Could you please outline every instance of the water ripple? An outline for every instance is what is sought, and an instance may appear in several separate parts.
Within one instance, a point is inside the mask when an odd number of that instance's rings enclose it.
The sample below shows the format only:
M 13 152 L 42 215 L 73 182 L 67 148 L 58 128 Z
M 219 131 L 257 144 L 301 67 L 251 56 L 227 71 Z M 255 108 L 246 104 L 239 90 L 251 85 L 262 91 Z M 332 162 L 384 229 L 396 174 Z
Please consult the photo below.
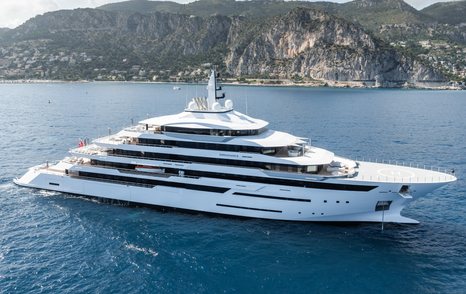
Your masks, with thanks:
M 382 232 L 379 224 L 308 224 L 214 217 L 201 214 L 167 213 L 145 208 L 117 206 L 66 194 L 17 187 L 11 182 L 31 166 L 66 156 L 66 150 L 75 145 L 80 137 L 97 137 L 107 134 L 109 126 L 113 131 L 149 115 L 158 115 L 176 112 L 184 107 L 186 92 L 173 90 L 171 85 L 88 84 L 31 85 L 0 85 L 0 123 L 3 127 L 0 160 L 0 293 L 73 293 L 77 292 L 184 293 L 224 292 L 299 293 L 323 292 L 358 293 L 365 292 L 398 293 L 463 293 L 466 286 L 466 219 L 466 184 L 462 179 L 415 202 L 406 209 L 405 214 L 421 221 L 421 225 L 399 225 L 387 224 Z M 269 120 L 272 127 L 314 139 L 313 143 L 350 157 L 384 158 L 454 168 L 458 176 L 466 173 L 465 117 L 466 101 L 461 92 L 358 90 L 287 88 L 227 87 L 239 111 L 246 112 L 244 93 L 248 92 L 248 114 Z M 186 86 L 188 97 L 195 93 L 195 86 Z M 46 103 L 53 96 L 53 105 Z

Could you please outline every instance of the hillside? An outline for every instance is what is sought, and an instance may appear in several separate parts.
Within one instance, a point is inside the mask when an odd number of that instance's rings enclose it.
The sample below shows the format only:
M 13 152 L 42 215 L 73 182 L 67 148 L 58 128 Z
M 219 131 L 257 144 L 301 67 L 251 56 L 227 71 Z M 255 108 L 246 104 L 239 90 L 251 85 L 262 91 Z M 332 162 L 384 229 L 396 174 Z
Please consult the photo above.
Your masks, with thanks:
M 284 15 L 253 21 L 249 18 L 221 16 L 199 17 L 158 12 L 143 14 L 126 11 L 107 11 L 100 9 L 80 9 L 47 13 L 32 19 L 15 29 L 5 33 L 6 39 L 0 44 L 3 57 L 0 61 L 0 68 L 6 78 L 102 79 L 143 80 L 147 79 L 162 80 L 175 76 L 191 79 L 203 77 L 202 63 L 216 63 L 226 76 L 236 77 L 295 78 L 328 81 L 354 81 L 374 83 L 380 86 L 394 86 L 422 81 L 435 81 L 445 79 L 441 72 L 419 62 L 414 58 L 400 53 L 358 26 L 327 13 L 311 9 L 297 8 Z
M 192 15 L 204 17 L 215 15 L 234 16 L 243 16 L 257 19 L 286 14 L 293 9 L 300 7 L 320 9 L 330 12 L 339 5 L 331 2 L 284 1 L 276 0 L 258 0 L 246 1 L 224 0 L 200 0 L 185 4 L 181 4 L 174 2 L 164 1 L 133 0 L 107 4 L 97 8 L 108 11 L 126 11 L 142 13 L 163 12 Z
M 421 10 L 421 12 L 432 17 L 433 18 L 441 22 L 455 25 L 457 24 L 466 23 L 466 0 L 461 1 L 443 2 L 436 3 L 425 8 Z
M 8 28 L 0 28 L 0 38 L 11 29 Z
M 14 30 L 0 31 L 0 43 L 11 44 L 20 52 L 31 46 L 46 46 L 46 51 L 52 51 L 55 70 L 38 70 L 34 76 L 73 79 L 78 77 L 95 78 L 139 79 L 137 68 L 149 69 L 143 79 L 150 75 L 162 79 L 167 79 L 189 67 L 198 68 L 200 64 L 210 62 L 218 63 L 232 76 L 282 77 L 299 76 L 310 79 L 347 80 L 375 80 L 375 76 L 382 80 L 413 80 L 409 73 L 415 64 L 422 63 L 423 68 L 434 67 L 447 74 L 449 78 L 457 80 L 466 79 L 466 27 L 439 22 L 441 13 L 429 15 L 412 7 L 401 0 L 356 0 L 344 3 L 266 0 L 239 1 L 231 0 L 201 0 L 186 4 L 167 1 L 134 0 L 104 5 L 96 9 L 80 9 L 72 11 L 60 11 L 35 18 Z M 322 25 L 320 18 L 314 19 L 308 24 L 310 30 L 316 25 L 327 34 L 326 42 L 316 43 L 316 47 L 308 48 L 315 56 L 306 56 L 302 51 L 299 58 L 304 58 L 306 62 L 298 62 L 292 57 L 273 51 L 281 45 L 275 43 L 279 38 L 277 34 L 271 43 L 260 37 L 287 14 L 302 17 L 291 12 L 302 9 L 311 9 L 322 12 L 325 17 L 357 28 L 367 34 L 379 46 L 368 51 L 364 48 L 356 47 L 350 48 L 359 54 L 347 51 L 349 47 L 337 47 L 336 35 L 329 32 L 330 21 Z M 397 63 L 400 58 L 410 64 L 409 70 L 403 69 L 396 79 L 386 74 L 372 74 L 392 57 Z M 8 60 L 0 65 L 7 77 L 30 75 L 30 70 L 5 69 Z M 449 18 L 462 18 L 464 14 L 459 8 L 449 10 Z M 69 57 L 72 65 L 65 66 L 56 60 L 67 60 L 60 57 L 62 53 Z M 357 63 L 362 62 L 374 62 L 378 65 L 375 70 Z M 313 45 L 318 35 L 310 35 L 303 31 Z M 342 58 L 358 58 L 356 65 L 346 64 L 351 62 Z M 344 73 L 334 69 L 339 65 L 349 69 Z M 112 68 L 116 74 L 107 73 L 108 68 Z M 293 39 L 292 43 L 301 44 L 301 40 Z M 440 77 L 438 70 L 432 76 Z M 383 62 L 379 60 L 380 56 L 385 56 Z M 464 1 L 455 2 L 455 7 Z M 2 51 L 9 50 L 8 44 Z M 362 70 L 369 70 L 366 76 Z M 448 3 L 439 6 L 449 7 Z M 368 55 L 360 57 L 361 52 Z M 263 46 L 269 48 L 264 52 Z M 257 41 L 262 47 L 256 46 Z
M 337 15 L 351 21 L 355 21 L 364 25 L 373 27 L 382 24 L 418 23 L 433 22 L 435 20 L 413 8 L 402 0 L 356 0 L 341 4 L 323 1 L 319 2 L 297 1 L 263 0 L 242 1 L 228 0 L 201 0 L 185 4 L 167 1 L 160 1 L 137 0 L 135 1 L 128 1 L 104 5 L 98 8 L 109 11 L 126 11 L 143 13 L 158 12 L 162 12 L 177 13 L 200 16 L 222 15 L 229 16 L 243 16 L 253 18 L 261 18 L 282 15 L 298 7 L 318 9 L 333 14 Z
M 163 2 L 163 11 L 174 13 L 202 16 L 218 15 L 235 16 L 242 16 L 254 23 L 261 22 L 270 17 L 283 15 L 299 7 L 317 9 L 344 19 L 353 23 L 358 24 L 373 35 L 389 44 L 404 54 L 440 69 L 448 75 L 453 80 L 466 80 L 466 27 L 457 24 L 464 21 L 466 13 L 462 7 L 466 1 L 435 4 L 421 11 L 417 10 L 402 0 L 355 0 L 345 3 L 294 1 L 266 0 L 238 1 L 230 0 L 201 0 L 186 4 L 180 4 L 172 2 Z M 162 10 L 162 3 L 151 1 L 141 0 L 137 1 L 129 1 L 106 5 L 100 8 L 118 11 L 136 11 L 143 14 L 149 11 L 155 11 Z M 438 7 L 438 12 L 434 13 L 434 7 Z M 171 7 L 168 3 L 172 3 Z
M 466 44 L 466 27 L 442 26 L 442 21 L 415 9 L 402 0 L 356 0 L 340 4 L 329 2 L 288 1 L 270 0 L 237 1 L 233 0 L 201 0 L 185 4 L 166 1 L 162 2 L 142 0 L 136 0 L 104 5 L 98 8 L 103 10 L 125 12 L 137 12 L 143 14 L 158 11 L 179 14 L 184 14 L 205 17 L 214 15 L 237 16 L 243 16 L 255 22 L 274 16 L 283 15 L 296 8 L 310 8 L 323 11 L 345 19 L 351 22 L 359 24 L 365 29 L 374 33 L 380 38 L 390 42 L 411 39 L 423 40 L 430 37 L 441 40 Z M 450 12 L 452 18 L 465 18 L 462 10 Z
M 362 27 L 388 42 L 396 42 L 405 40 L 423 40 L 430 38 L 451 42 L 466 44 L 466 27 L 459 27 L 450 25 L 444 26 L 441 20 L 417 10 L 402 0 L 356 0 L 340 4 L 329 2 L 290 1 L 270 0 L 237 1 L 233 0 L 201 0 L 185 4 L 166 1 L 162 2 L 142 0 L 136 0 L 104 5 L 98 8 L 103 10 L 125 12 L 137 12 L 143 14 L 153 12 L 163 12 L 192 15 L 204 17 L 215 15 L 236 16 L 243 16 L 254 22 L 260 21 L 273 16 L 283 15 L 296 8 L 308 8 L 320 10 L 361 25 Z M 464 13 L 460 10 L 452 10 L 448 17 L 460 19 L 464 19 Z
M 164 12 L 175 13 L 181 13 L 185 5 L 170 1 L 159 1 L 137 0 L 132 0 L 130 1 L 126 1 L 106 4 L 97 8 L 99 9 L 108 11 L 140 13 Z
M 355 0 L 339 5 L 337 13 L 346 19 L 357 22 L 369 29 L 376 29 L 379 25 L 388 24 L 415 24 L 435 22 L 434 19 L 420 12 L 402 0 Z
M 12 45 L 12 55 L 15 49 L 29 46 L 28 52 L 36 51 L 48 53 L 52 56 L 53 69 L 43 74 L 62 79 L 71 79 L 76 76 L 83 78 L 95 78 L 100 72 L 93 72 L 93 68 L 112 68 L 118 71 L 127 71 L 128 75 L 130 70 L 133 65 L 146 68 L 150 66 L 159 69 L 181 70 L 190 64 L 197 64 L 197 60 L 220 62 L 219 58 L 225 53 L 224 47 L 231 20 L 223 16 L 204 18 L 173 14 L 157 13 L 148 14 L 112 12 L 94 9 L 77 9 L 52 12 L 33 18 L 17 28 L 8 32 L 8 43 Z M 63 60 L 60 56 L 67 56 Z
M 309 9 L 295 9 L 283 17 L 277 17 L 271 20 L 262 27 L 259 34 L 255 31 L 251 33 L 252 37 L 246 41 L 238 42 L 233 38 L 232 49 L 226 60 L 227 68 L 238 75 L 262 74 L 278 77 L 286 77 L 293 73 L 303 77 L 310 77 L 314 79 L 337 81 L 366 81 L 388 86 L 407 82 L 414 83 L 420 80 L 436 80 L 441 79 L 441 75 L 431 68 L 425 66 L 408 57 L 404 56 L 369 34 L 360 27 L 320 11 Z

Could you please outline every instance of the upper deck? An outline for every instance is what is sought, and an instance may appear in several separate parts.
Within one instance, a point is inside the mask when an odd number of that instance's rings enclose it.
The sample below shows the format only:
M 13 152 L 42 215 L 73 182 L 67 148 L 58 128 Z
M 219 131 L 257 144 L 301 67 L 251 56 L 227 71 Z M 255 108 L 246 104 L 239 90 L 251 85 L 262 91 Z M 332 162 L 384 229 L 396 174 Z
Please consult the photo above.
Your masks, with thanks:
M 260 130 L 266 128 L 268 124 L 268 122 L 258 119 L 256 119 L 236 111 L 232 110 L 225 112 L 194 112 L 186 111 L 176 114 L 151 118 L 141 121 L 140 124 L 145 125 L 149 128 L 158 126 L 162 130 L 166 130 L 167 127 L 175 131 L 175 128 L 184 129 L 189 129 L 224 130 L 237 131 Z

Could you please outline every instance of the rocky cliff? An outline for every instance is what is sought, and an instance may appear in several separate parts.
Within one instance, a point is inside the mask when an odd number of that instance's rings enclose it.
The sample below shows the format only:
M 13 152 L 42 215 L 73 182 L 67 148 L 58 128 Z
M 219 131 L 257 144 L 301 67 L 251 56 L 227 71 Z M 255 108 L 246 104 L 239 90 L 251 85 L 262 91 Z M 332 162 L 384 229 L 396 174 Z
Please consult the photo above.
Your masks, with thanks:
M 5 32 L 1 47 L 0 65 L 9 70 L 14 67 L 19 68 L 23 65 L 21 60 L 13 66 L 12 57 L 22 54 L 24 62 L 24 71 L 13 70 L 15 77 L 30 77 L 30 72 L 36 70 L 42 77 L 65 79 L 102 77 L 107 72 L 123 72 L 125 80 L 135 76 L 129 69 L 142 68 L 144 74 L 151 71 L 155 75 L 160 71 L 171 74 L 209 62 L 219 64 L 226 74 L 235 77 L 245 76 L 288 77 L 300 76 L 304 78 L 333 81 L 372 81 L 383 87 L 427 80 L 445 80 L 440 72 L 420 63 L 413 58 L 403 54 L 374 37 L 359 26 L 327 13 L 313 9 L 297 8 L 285 15 L 272 17 L 259 21 L 243 17 L 214 16 L 202 17 L 157 12 L 146 14 L 121 11 L 107 11 L 95 9 L 81 9 L 48 13 L 30 20 L 16 29 Z M 31 55 L 31 59 L 24 58 L 26 52 Z
M 386 86 L 408 82 L 413 83 L 426 80 L 443 80 L 443 75 L 429 67 L 421 64 L 414 59 L 404 55 L 368 34 L 362 28 L 343 20 L 319 11 L 308 9 L 296 9 L 283 17 L 275 18 L 263 25 L 262 29 L 251 32 L 254 36 L 245 41 L 239 40 L 237 30 L 242 30 L 241 25 L 233 26 L 228 41 L 230 50 L 225 60 L 228 69 L 236 75 L 242 75 L 265 74 L 278 77 L 289 77 L 295 75 L 317 79 L 340 81 L 373 81 L 382 86 Z
M 222 16 L 215 16 L 207 18 L 191 17 L 187 15 L 171 14 L 156 12 L 148 14 L 118 12 L 110 12 L 94 9 L 75 9 L 48 13 L 30 20 L 16 29 L 9 32 L 12 41 L 18 41 L 36 39 L 49 39 L 60 45 L 78 41 L 84 44 L 78 46 L 94 46 L 101 47 L 110 44 L 114 46 L 128 46 L 141 53 L 155 51 L 159 54 L 170 53 L 189 55 L 210 50 L 219 44 L 225 43 L 230 25 L 230 18 Z

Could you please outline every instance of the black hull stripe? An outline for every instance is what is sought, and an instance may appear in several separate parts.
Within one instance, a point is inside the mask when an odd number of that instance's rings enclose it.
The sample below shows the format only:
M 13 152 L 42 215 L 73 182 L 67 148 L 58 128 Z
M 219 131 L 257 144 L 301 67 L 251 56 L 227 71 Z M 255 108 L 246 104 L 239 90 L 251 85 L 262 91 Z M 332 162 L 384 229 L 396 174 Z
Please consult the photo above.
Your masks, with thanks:
M 242 196 L 254 197 L 261 198 L 272 199 L 289 201 L 308 202 L 312 202 L 311 201 L 310 199 L 296 198 L 283 197 L 275 196 L 262 195 L 245 193 L 237 192 L 232 193 L 235 195 Z
M 257 183 L 262 183 L 267 184 L 288 186 L 309 188 L 329 190 L 350 191 L 354 191 L 367 192 L 377 188 L 377 186 L 359 185 L 345 184 L 341 184 L 321 182 L 314 182 L 299 180 L 289 179 L 260 177 L 243 175 L 239 174 L 230 174 L 209 172 L 201 171 L 197 171 L 185 170 L 186 175 L 201 177 L 207 177 L 224 179 L 229 180 L 234 180 Z
M 157 186 L 163 186 L 181 188 L 192 190 L 211 192 L 218 193 L 224 193 L 231 189 L 227 188 L 217 187 L 184 183 L 163 181 L 156 180 L 150 179 L 129 177 L 104 174 L 85 172 L 80 171 L 78 175 L 88 179 L 94 180 L 92 179 L 114 182 L 119 182 L 123 184 L 133 184 L 139 186 L 144 186 L 150 188 Z
M 257 208 L 248 207 L 238 206 L 233 205 L 219 204 L 218 203 L 215 205 L 222 207 L 235 208 L 240 209 L 244 209 L 257 211 L 272 212 L 278 213 L 282 213 L 282 211 L 278 210 L 265 209 Z

